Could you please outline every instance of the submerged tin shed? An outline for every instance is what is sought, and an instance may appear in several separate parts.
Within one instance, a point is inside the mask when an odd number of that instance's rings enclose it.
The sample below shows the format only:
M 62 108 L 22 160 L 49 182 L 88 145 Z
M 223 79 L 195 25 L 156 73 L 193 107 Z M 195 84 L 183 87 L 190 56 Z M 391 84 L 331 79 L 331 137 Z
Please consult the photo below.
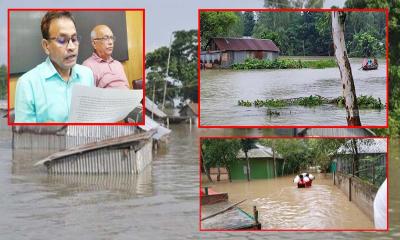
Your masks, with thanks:
M 217 64 L 224 68 L 229 67 L 236 63 L 243 63 L 246 59 L 250 58 L 254 58 L 268 60 L 273 60 L 277 59 L 280 51 L 279 49 L 273 41 L 268 39 L 240 38 L 211 38 L 209 42 L 206 47 L 208 51 L 203 51 L 200 56 L 201 64 Z

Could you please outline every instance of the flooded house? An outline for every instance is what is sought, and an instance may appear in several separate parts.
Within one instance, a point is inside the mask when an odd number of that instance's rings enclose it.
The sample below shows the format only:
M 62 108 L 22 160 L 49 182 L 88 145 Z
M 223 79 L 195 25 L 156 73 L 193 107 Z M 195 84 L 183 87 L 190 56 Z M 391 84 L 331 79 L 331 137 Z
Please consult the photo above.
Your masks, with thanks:
M 203 68 L 227 68 L 237 63 L 243 63 L 247 59 L 252 58 L 268 60 L 274 60 L 278 58 L 280 50 L 272 40 L 266 39 L 242 38 L 211 38 L 206 47 L 207 51 L 202 51 L 200 55 L 200 63 Z
M 283 157 L 277 153 L 274 154 L 270 147 L 263 146 L 259 144 L 256 144 L 256 148 L 249 150 L 247 154 L 249 159 L 250 165 L 250 179 L 263 179 L 272 178 L 276 177 L 274 169 L 274 156 L 275 158 L 277 175 L 281 175 L 281 171 L 283 162 Z M 247 163 L 245 154 L 241 149 L 237 155 L 238 161 L 234 161 L 230 163 L 230 167 L 231 175 L 232 180 L 247 179 Z
M 179 112 L 180 116 L 187 119 L 190 123 L 196 123 L 197 125 L 198 115 L 198 104 L 196 103 L 189 103 L 185 105 L 184 105 Z

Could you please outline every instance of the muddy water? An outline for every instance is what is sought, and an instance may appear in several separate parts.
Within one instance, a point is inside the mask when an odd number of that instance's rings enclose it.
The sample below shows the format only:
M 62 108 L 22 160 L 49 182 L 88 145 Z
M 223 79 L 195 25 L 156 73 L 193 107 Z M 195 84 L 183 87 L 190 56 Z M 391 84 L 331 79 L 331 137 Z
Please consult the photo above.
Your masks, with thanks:
M 326 125 L 346 125 L 346 114 L 345 109 L 329 104 L 311 108 L 298 106 L 291 106 L 275 109 L 280 112 L 280 116 L 267 116 L 267 108 L 245 107 L 237 105 L 238 100 L 246 100 L 253 101 L 257 99 L 267 99 L 276 98 L 281 99 L 303 97 L 311 95 L 318 95 L 329 98 L 334 98 L 342 95 L 342 87 L 338 68 L 328 68 L 324 69 L 245 70 L 236 71 L 228 70 L 206 70 L 201 72 L 201 125 L 242 125 L 246 126 L 257 125 Z M 357 95 L 370 95 L 380 99 L 386 104 L 386 66 L 382 58 L 379 70 L 371 71 L 363 71 L 358 69 L 362 60 L 357 58 L 351 60 Z M 386 110 L 360 110 L 362 124 L 367 126 L 376 125 L 384 126 L 386 122 Z
M 213 185 L 212 188 L 219 192 L 228 192 L 230 201 L 235 202 L 245 199 L 248 201 L 240 205 L 242 209 L 251 214 L 254 205 L 259 211 L 259 221 L 261 222 L 263 229 L 374 229 L 373 222 L 355 205 L 336 187 L 333 184 L 332 178 L 317 175 L 312 187 L 304 189 L 298 189 L 296 185 L 292 183 L 293 177 L 281 177 L 276 179 L 247 181 L 241 181 L 230 183 L 221 183 Z

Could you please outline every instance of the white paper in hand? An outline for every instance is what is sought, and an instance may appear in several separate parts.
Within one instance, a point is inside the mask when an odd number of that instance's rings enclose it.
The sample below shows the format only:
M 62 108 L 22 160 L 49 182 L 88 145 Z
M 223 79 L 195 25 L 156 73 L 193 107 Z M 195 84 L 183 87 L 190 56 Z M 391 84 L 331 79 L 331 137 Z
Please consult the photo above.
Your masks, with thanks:
M 143 97 L 143 91 L 141 90 L 118 89 L 108 88 L 106 89 L 94 87 L 90 87 L 79 85 L 74 85 L 72 91 L 71 105 L 69 117 L 69 122 L 78 123 L 114 123 L 123 120 L 133 109 L 139 105 L 141 100 Z

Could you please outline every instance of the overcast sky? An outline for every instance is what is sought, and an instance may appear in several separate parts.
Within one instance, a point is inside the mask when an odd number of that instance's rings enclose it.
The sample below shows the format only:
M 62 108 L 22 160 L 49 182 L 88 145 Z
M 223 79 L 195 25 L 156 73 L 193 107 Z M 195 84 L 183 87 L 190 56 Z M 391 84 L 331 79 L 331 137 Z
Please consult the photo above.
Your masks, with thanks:
M 146 52 L 151 51 L 161 46 L 167 46 L 172 32 L 178 30 L 182 30 L 197 29 L 197 8 L 262 8 L 264 0 L 114 0 L 110 1 L 88 0 L 59 0 L 55 1 L 49 0 L 11 0 L 13 1 L 0 0 L 0 5 L 1 9 L 0 16 L 0 37 L 1 41 L 0 48 L 0 64 L 6 63 L 7 59 L 7 9 L 10 8 L 146 8 Z
M 184 30 L 197 29 L 197 20 L 198 8 L 262 8 L 265 0 L 112 0 L 108 1 L 90 0 L 0 0 L 0 37 L 1 41 L 0 48 L 0 64 L 6 63 L 7 59 L 7 9 L 10 8 L 146 8 L 146 52 L 151 51 L 161 46 L 167 46 L 172 32 L 178 30 Z M 333 4 L 343 5 L 344 0 L 325 0 L 324 7 L 328 7 Z

